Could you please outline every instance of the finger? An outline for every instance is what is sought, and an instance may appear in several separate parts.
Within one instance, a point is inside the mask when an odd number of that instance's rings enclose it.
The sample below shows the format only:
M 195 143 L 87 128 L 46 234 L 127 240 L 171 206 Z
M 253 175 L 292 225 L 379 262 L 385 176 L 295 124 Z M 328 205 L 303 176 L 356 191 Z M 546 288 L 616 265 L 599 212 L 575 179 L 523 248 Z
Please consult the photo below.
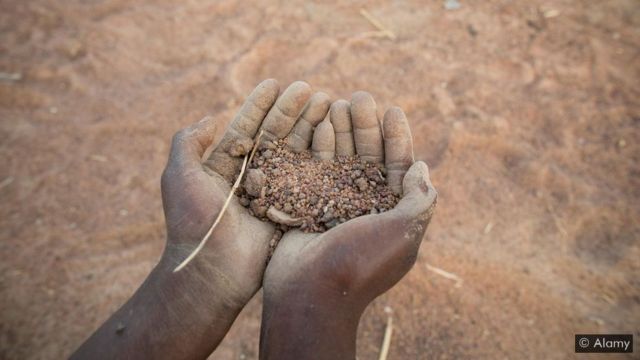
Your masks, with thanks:
M 437 195 L 430 180 L 427 165 L 422 162 L 416 162 L 406 173 L 403 183 L 404 196 L 394 209 L 380 214 L 357 217 L 326 232 L 314 243 L 316 247 L 315 252 L 322 253 L 324 249 L 340 249 L 339 255 L 333 252 L 333 257 L 325 257 L 333 263 L 349 263 L 349 272 L 356 275 L 354 286 L 361 286 L 374 297 L 391 287 L 411 268 L 417 257 L 418 250 L 434 209 Z M 336 255 L 344 258 L 336 261 Z
M 330 119 L 335 130 L 336 144 L 336 155 L 343 156 L 351 156 L 355 155 L 355 145 L 353 136 L 352 121 L 350 111 L 350 105 L 348 101 L 341 99 L 332 104 L 330 110 Z
M 404 176 L 402 184 L 403 190 L 403 197 L 391 212 L 396 212 L 400 213 L 405 217 L 411 219 L 423 219 L 431 216 L 437 200 L 437 192 L 430 180 L 428 167 L 423 161 L 416 161 L 409 169 Z
M 275 102 L 278 96 L 279 88 L 277 81 L 273 79 L 269 79 L 260 83 L 247 98 L 225 133 L 221 141 L 205 163 L 209 168 L 218 173 L 231 182 L 238 170 L 242 161 L 239 157 L 249 152 L 253 146 L 253 139 L 264 118 Z
M 381 214 L 360 216 L 323 233 L 319 238 L 308 245 L 307 249 L 314 247 L 313 252 L 319 254 L 320 259 L 324 259 L 325 263 L 318 265 L 337 269 L 341 268 L 353 275 L 342 279 L 347 292 L 354 291 L 370 298 L 374 298 L 391 287 L 404 276 L 415 263 L 420 245 L 433 211 L 437 194 L 429 178 L 429 170 L 424 162 L 416 162 L 407 172 L 403 183 L 404 197 L 394 209 Z
M 211 117 L 207 116 L 198 122 L 188 127 L 181 130 L 175 134 L 173 138 L 167 167 L 181 171 L 192 169 L 202 170 L 202 157 L 207 148 L 212 144 L 215 134 L 217 126 L 217 122 Z
M 281 139 L 288 135 L 297 119 L 300 115 L 311 95 L 311 88 L 306 82 L 300 81 L 296 81 L 289 86 L 277 100 L 274 105 L 269 111 L 261 127 L 264 132 L 263 137 L 264 140 L 270 140 Z
M 311 97 L 307 106 L 300 117 L 297 121 L 292 131 L 287 137 L 287 145 L 295 152 L 300 152 L 308 149 L 312 140 L 314 127 L 324 119 L 329 109 L 330 103 L 330 96 L 322 92 L 317 92 Z
M 266 115 L 273 105 L 278 97 L 279 89 L 277 81 L 273 79 L 267 79 L 258 85 L 247 98 L 227 130 L 217 150 L 222 150 L 235 157 L 244 155 L 252 149 L 252 140 L 255 136 Z
M 396 194 L 402 194 L 402 184 L 404 176 L 407 171 L 414 162 L 412 137 L 409 125 L 405 115 L 401 109 L 397 107 L 392 107 L 386 111 L 383 121 L 383 126 L 385 154 L 385 166 L 387 170 L 387 183 Z
M 313 135 L 312 152 L 314 157 L 321 160 L 328 160 L 333 159 L 335 152 L 335 135 L 333 127 L 328 118 L 327 118 L 319 124 L 316 128 Z
M 351 106 L 351 117 L 353 126 L 355 146 L 357 153 L 363 160 L 376 163 L 382 163 L 384 159 L 384 153 L 382 135 L 376 112 L 376 103 L 369 93 L 362 91 L 358 91 L 352 95 Z
M 335 228 L 337 232 L 343 227 L 341 231 L 353 249 L 354 257 L 362 283 L 371 284 L 371 291 L 378 294 L 392 286 L 409 270 L 416 260 L 419 247 L 423 238 L 435 207 L 437 194 L 431 183 L 427 166 L 422 162 L 416 162 L 406 174 L 403 183 L 404 196 L 393 210 L 377 215 L 361 216 Z M 350 241 L 354 234 L 358 234 L 358 239 L 367 239 L 367 241 Z

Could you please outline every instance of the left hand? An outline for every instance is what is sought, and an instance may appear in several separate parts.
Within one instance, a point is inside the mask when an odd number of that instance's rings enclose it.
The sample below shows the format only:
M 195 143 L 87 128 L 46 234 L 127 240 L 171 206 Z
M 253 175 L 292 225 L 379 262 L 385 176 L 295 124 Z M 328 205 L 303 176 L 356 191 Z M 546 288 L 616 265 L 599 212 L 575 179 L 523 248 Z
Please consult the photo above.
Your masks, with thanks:
M 162 261 L 171 271 L 187 257 L 200 242 L 221 210 L 242 165 L 243 157 L 252 150 L 257 133 L 262 129 L 264 138 L 285 137 L 296 122 L 306 121 L 317 122 L 328 112 L 329 98 L 320 92 L 312 97 L 309 85 L 301 81 L 292 83 L 280 97 L 276 80 L 265 80 L 251 93 L 222 138 L 206 161 L 201 160 L 206 149 L 212 144 L 216 123 L 210 116 L 178 132 L 174 137 L 168 163 L 162 177 L 162 191 L 168 235 L 167 245 Z M 212 279 L 212 283 L 218 283 L 218 296 L 224 296 L 231 307 L 241 309 L 261 286 L 269 249 L 269 243 L 276 228 L 270 223 L 259 220 L 250 214 L 247 208 L 241 206 L 235 194 L 219 223 L 202 249 L 185 268 L 177 272 L 199 272 L 199 276 Z
M 79 359 L 99 359 L 130 358 L 143 359 L 206 358 L 224 337 L 238 314 L 261 286 L 274 226 L 255 218 L 233 197 L 221 220 L 200 252 L 180 272 L 173 271 L 198 245 L 222 209 L 245 156 L 253 148 L 253 139 L 261 128 L 268 137 L 285 137 L 297 122 L 307 121 L 311 126 L 325 116 L 329 106 L 328 96 L 321 93 L 311 96 L 310 86 L 303 82 L 295 82 L 279 96 L 279 87 L 275 80 L 266 80 L 257 86 L 248 98 L 220 141 L 206 161 L 202 160 L 206 150 L 214 140 L 216 121 L 209 117 L 180 131 L 174 136 L 169 159 L 161 180 L 162 196 L 167 228 L 167 240 L 165 250 L 159 263 L 132 297 L 97 330 L 71 357 Z

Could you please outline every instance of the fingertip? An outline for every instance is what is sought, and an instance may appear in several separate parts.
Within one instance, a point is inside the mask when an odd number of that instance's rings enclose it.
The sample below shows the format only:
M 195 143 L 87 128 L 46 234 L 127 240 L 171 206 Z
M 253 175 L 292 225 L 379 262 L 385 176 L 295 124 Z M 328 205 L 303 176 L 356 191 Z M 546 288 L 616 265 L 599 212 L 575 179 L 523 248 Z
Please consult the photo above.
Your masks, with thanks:
M 420 190 L 425 193 L 429 191 L 429 188 L 433 188 L 430 180 L 429 171 L 429 167 L 425 162 L 421 161 L 417 161 L 413 163 L 404 176 L 403 183 L 403 191 L 405 195 L 415 190 Z
M 312 146 L 312 150 L 314 157 L 319 159 L 324 160 L 332 159 L 335 154 L 335 136 L 334 129 L 331 123 L 327 117 L 326 119 L 319 123 L 314 132 Z
M 272 78 L 265 80 L 258 84 L 249 96 L 249 97 L 257 107 L 263 110 L 268 110 L 275 102 L 280 92 L 280 88 L 277 80 Z
M 326 143 L 330 143 L 333 141 L 324 141 L 334 138 L 334 128 L 332 124 L 327 117 L 324 120 L 317 125 L 314 134 L 314 139 L 313 137 L 314 143 L 318 140 L 318 144 Z
M 331 101 L 329 95 L 323 92 L 316 92 L 310 98 L 307 105 L 295 124 L 292 131 L 287 136 L 287 143 L 290 149 L 297 153 L 308 149 L 311 144 L 313 135 L 314 127 L 326 117 L 330 106 Z
M 318 103 L 327 104 L 327 108 L 329 106 L 331 102 L 331 98 L 327 93 L 320 91 L 318 91 L 311 97 L 316 99 L 314 100 Z
M 363 160 L 375 163 L 382 163 L 384 160 L 384 148 L 383 144 L 382 131 L 377 115 L 376 104 L 372 96 L 368 93 L 364 91 L 358 91 L 352 94 L 351 105 L 350 111 L 353 129 L 355 146 L 356 151 Z
M 278 81 L 274 78 L 268 78 L 264 80 L 259 84 L 261 85 L 265 85 L 265 86 L 274 84 L 272 85 L 278 86 Z
M 299 107 L 304 106 L 310 98 L 312 94 L 312 90 L 310 85 L 304 81 L 295 81 L 287 88 L 283 94 L 284 99 L 286 94 L 288 99 L 292 102 Z
M 277 80 L 273 78 L 268 78 L 259 83 L 257 87 L 267 89 L 271 89 L 271 90 L 275 89 L 279 89 L 279 84 Z
M 183 138 L 182 140 L 191 141 L 196 141 L 201 146 L 205 149 L 209 147 L 212 143 L 214 139 L 218 125 L 218 122 L 214 120 L 213 116 L 207 115 L 197 122 L 191 125 L 185 129 L 181 131 Z
M 169 158 L 169 164 L 176 167 L 181 168 L 197 166 L 201 166 L 202 157 L 207 149 L 213 142 L 218 124 L 211 116 L 207 116 L 199 121 L 187 127 L 182 129 L 175 133 L 172 139 L 172 143 Z
M 352 94 L 351 103 L 351 112 L 355 127 L 360 127 L 365 128 L 371 126 L 371 121 L 372 117 L 375 118 L 376 108 L 376 103 L 372 95 L 365 91 L 358 91 Z
M 301 117 L 308 121 L 310 125 L 315 126 L 325 118 L 329 110 L 331 102 L 330 96 L 323 92 L 316 92 L 309 98 L 308 104 Z
M 329 115 L 330 120 L 334 128 L 336 140 L 336 154 L 344 156 L 352 156 L 356 154 L 353 132 L 353 128 L 350 111 L 350 103 L 344 99 L 340 99 L 331 104 Z
M 195 123 L 190 126 L 201 127 L 205 128 L 214 127 L 214 129 L 217 125 L 212 115 L 207 115 L 202 118 L 202 119 Z
M 383 130 L 385 138 L 390 138 L 405 137 L 410 134 L 408 122 L 406 117 L 402 109 L 396 106 L 393 106 L 386 111 L 383 118 Z
M 309 88 L 310 90 L 310 86 L 306 81 L 302 80 L 296 80 L 290 84 L 290 87 L 295 88 Z
M 412 138 L 408 122 L 404 113 L 399 107 L 391 107 L 385 112 L 382 124 L 384 137 L 385 155 L 385 164 L 388 174 L 387 179 L 390 186 L 396 194 L 400 194 L 404 193 L 402 184 L 405 174 L 414 162 Z
M 332 107 L 339 108 L 349 108 L 350 104 L 350 102 L 344 99 L 338 99 L 332 103 Z
M 403 180 L 403 193 L 400 201 L 393 210 L 398 213 L 411 218 L 429 219 L 432 214 L 438 195 L 430 180 L 428 167 L 423 161 L 418 161 L 413 164 L 406 173 Z
M 339 99 L 331 104 L 330 111 L 330 120 L 332 123 L 336 132 L 352 132 L 352 126 L 350 112 L 350 104 L 347 100 Z
M 280 97 L 276 100 L 274 105 L 269 111 L 262 124 L 262 128 L 264 131 L 264 140 L 282 139 L 289 134 L 298 118 L 300 116 L 312 93 L 311 87 L 305 81 L 295 81 L 286 88 Z
M 355 91 L 357 92 L 352 93 L 352 103 L 357 102 L 374 102 L 372 95 L 369 92 L 361 90 Z

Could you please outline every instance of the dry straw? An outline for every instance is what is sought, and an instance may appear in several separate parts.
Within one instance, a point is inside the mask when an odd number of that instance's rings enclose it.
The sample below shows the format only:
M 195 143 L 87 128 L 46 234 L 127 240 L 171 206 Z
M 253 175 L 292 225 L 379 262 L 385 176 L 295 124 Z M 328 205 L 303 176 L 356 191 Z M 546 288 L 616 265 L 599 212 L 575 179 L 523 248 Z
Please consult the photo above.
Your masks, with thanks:
M 376 28 L 377 28 L 380 33 L 381 34 L 386 37 L 392 40 L 396 40 L 396 35 L 390 29 L 386 27 L 376 18 L 372 15 L 366 10 L 361 8 L 360 13 L 360 14 Z
M 205 245 L 214 230 L 221 220 L 235 192 L 240 184 L 247 166 L 252 160 L 258 147 L 259 141 L 263 133 L 262 129 L 254 142 L 254 145 L 250 154 L 245 155 L 240 172 L 228 195 L 224 204 L 221 210 L 211 226 L 199 244 L 189 256 L 173 270 L 173 274 L 184 268 L 200 251 Z
M 388 355 L 388 353 L 390 346 L 393 329 L 393 320 L 391 316 L 388 317 L 387 325 L 385 331 L 382 345 L 379 357 L 379 360 L 386 360 Z

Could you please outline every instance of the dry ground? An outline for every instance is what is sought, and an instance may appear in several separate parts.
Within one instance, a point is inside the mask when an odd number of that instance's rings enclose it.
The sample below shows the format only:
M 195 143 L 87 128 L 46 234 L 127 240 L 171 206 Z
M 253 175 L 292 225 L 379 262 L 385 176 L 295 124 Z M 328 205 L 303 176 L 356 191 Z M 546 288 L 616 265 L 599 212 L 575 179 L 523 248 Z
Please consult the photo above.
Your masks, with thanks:
M 640 2 L 633 0 L 595 1 L 463 1 L 460 10 L 446 11 L 442 1 L 376 1 L 334 2 L 268 1 L 253 5 L 240 0 L 140 1 L 111 0 L 22 1 L 0 0 L 0 359 L 52 359 L 66 357 L 135 290 L 160 255 L 165 235 L 158 183 L 173 131 L 210 113 L 227 122 L 249 90 L 263 78 L 274 77 L 283 85 L 300 78 L 339 99 L 360 88 L 372 92 L 382 108 L 394 104 L 405 108 L 414 130 L 417 157 L 430 163 L 433 181 L 440 192 L 439 206 L 414 270 L 393 289 L 370 306 L 361 322 L 358 346 L 360 359 L 376 359 L 386 320 L 385 305 L 393 310 L 395 330 L 389 359 L 440 358 L 572 358 L 575 332 L 633 332 L 640 350 L 640 147 Z M 213 357 L 224 359 L 256 359 L 261 299 L 259 295 L 248 306 Z M 371 36 L 372 25 L 359 14 L 364 7 L 397 35 L 395 40 Z M 454 273 L 463 280 L 459 283 L 436 274 L 429 265 Z

